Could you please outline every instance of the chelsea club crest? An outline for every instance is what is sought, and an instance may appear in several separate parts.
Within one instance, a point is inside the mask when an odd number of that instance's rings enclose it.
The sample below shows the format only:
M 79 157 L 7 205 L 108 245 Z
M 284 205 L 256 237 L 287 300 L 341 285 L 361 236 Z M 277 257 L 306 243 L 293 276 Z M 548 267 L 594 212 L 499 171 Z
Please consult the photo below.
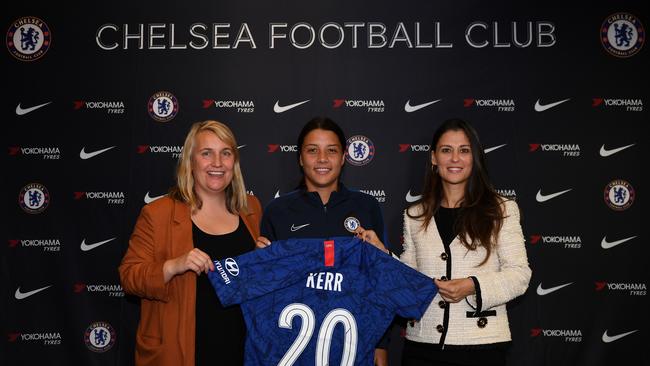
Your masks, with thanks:
M 36 17 L 30 16 L 26 16 L 18 19 L 13 22 L 7 31 L 6 44 L 9 51 L 16 59 L 23 61 L 33 61 L 43 57 L 48 50 L 51 44 L 51 33 L 47 24 L 42 20 Z

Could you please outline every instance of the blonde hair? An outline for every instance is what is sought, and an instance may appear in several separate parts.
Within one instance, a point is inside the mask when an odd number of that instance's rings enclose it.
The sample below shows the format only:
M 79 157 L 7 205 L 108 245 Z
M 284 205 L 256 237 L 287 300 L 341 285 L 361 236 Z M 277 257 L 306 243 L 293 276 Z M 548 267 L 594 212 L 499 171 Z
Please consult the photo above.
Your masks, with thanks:
M 177 184 L 169 191 L 169 197 L 189 204 L 193 212 L 202 207 L 202 201 L 197 195 L 194 189 L 194 180 L 192 172 L 192 157 L 196 143 L 196 136 L 201 132 L 207 131 L 213 133 L 222 141 L 231 148 L 234 157 L 233 177 L 231 183 L 225 188 L 226 200 L 226 206 L 229 212 L 236 214 L 248 212 L 246 192 L 243 177 L 240 166 L 240 157 L 234 134 L 225 124 L 214 120 L 201 121 L 193 124 L 185 139 L 182 152 L 177 164 L 176 178 Z

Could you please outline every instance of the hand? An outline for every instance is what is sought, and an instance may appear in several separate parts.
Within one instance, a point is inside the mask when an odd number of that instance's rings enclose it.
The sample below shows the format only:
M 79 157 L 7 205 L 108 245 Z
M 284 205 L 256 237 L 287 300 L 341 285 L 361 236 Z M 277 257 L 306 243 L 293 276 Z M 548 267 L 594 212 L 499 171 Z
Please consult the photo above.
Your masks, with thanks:
M 263 236 L 259 236 L 261 237 L 258 237 L 255 244 L 257 249 L 265 248 L 266 247 L 270 245 L 271 245 L 271 241 L 265 237 Z
M 385 253 L 389 253 L 388 249 L 384 246 L 383 242 L 379 239 L 376 233 L 372 230 L 366 230 L 360 226 L 355 230 L 355 235 L 360 239 L 374 246 L 379 249 Z
M 386 349 L 377 348 L 375 349 L 374 360 L 374 365 L 377 366 L 387 366 L 388 364 L 388 353 Z
M 214 271 L 214 265 L 210 257 L 204 252 L 197 248 L 195 248 L 178 257 L 166 261 L 163 266 L 163 270 L 165 282 L 166 283 L 176 275 L 184 273 L 188 271 L 192 271 L 199 275 L 203 272 L 207 274 L 208 271 Z
M 451 303 L 456 303 L 462 300 L 468 296 L 475 293 L 474 283 L 472 279 L 468 278 L 461 279 L 457 279 L 445 281 L 434 279 L 435 284 L 438 286 L 440 294 L 445 301 Z

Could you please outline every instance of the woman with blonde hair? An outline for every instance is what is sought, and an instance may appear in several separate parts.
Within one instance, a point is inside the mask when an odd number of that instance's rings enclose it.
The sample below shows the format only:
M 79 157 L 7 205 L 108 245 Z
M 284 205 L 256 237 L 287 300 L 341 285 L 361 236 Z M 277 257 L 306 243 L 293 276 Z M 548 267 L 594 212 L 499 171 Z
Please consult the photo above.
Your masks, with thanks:
M 255 197 L 247 195 L 240 167 L 240 158 L 233 132 L 225 124 L 215 121 L 204 121 L 193 124 L 185 140 L 176 175 L 176 186 L 171 189 L 168 195 L 143 207 L 130 239 L 128 249 L 118 270 L 125 292 L 141 297 L 141 316 L 136 337 L 136 365 L 188 365 L 213 364 L 215 359 L 226 364 L 243 364 L 245 328 L 239 307 L 222 308 L 206 276 L 200 275 L 214 269 L 212 259 L 236 256 L 254 248 L 255 238 L 259 237 L 260 203 Z

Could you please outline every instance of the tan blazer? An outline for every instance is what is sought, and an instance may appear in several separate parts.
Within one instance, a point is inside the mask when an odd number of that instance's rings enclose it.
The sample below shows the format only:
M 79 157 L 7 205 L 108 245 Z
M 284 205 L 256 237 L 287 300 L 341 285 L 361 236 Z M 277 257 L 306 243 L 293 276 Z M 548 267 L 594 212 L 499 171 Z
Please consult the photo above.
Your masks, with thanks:
M 154 365 L 195 366 L 195 324 L 196 274 L 191 271 L 175 276 L 165 285 L 163 277 L 163 265 L 166 260 L 180 256 L 193 248 L 190 208 L 187 204 L 165 197 L 143 207 L 130 239 L 128 249 L 119 267 L 121 283 L 126 292 L 141 297 L 141 317 L 137 331 L 135 359 L 137 365 Z M 248 196 L 249 213 L 240 215 L 254 241 L 259 235 L 259 224 L 261 216 L 261 206 L 256 197 Z

